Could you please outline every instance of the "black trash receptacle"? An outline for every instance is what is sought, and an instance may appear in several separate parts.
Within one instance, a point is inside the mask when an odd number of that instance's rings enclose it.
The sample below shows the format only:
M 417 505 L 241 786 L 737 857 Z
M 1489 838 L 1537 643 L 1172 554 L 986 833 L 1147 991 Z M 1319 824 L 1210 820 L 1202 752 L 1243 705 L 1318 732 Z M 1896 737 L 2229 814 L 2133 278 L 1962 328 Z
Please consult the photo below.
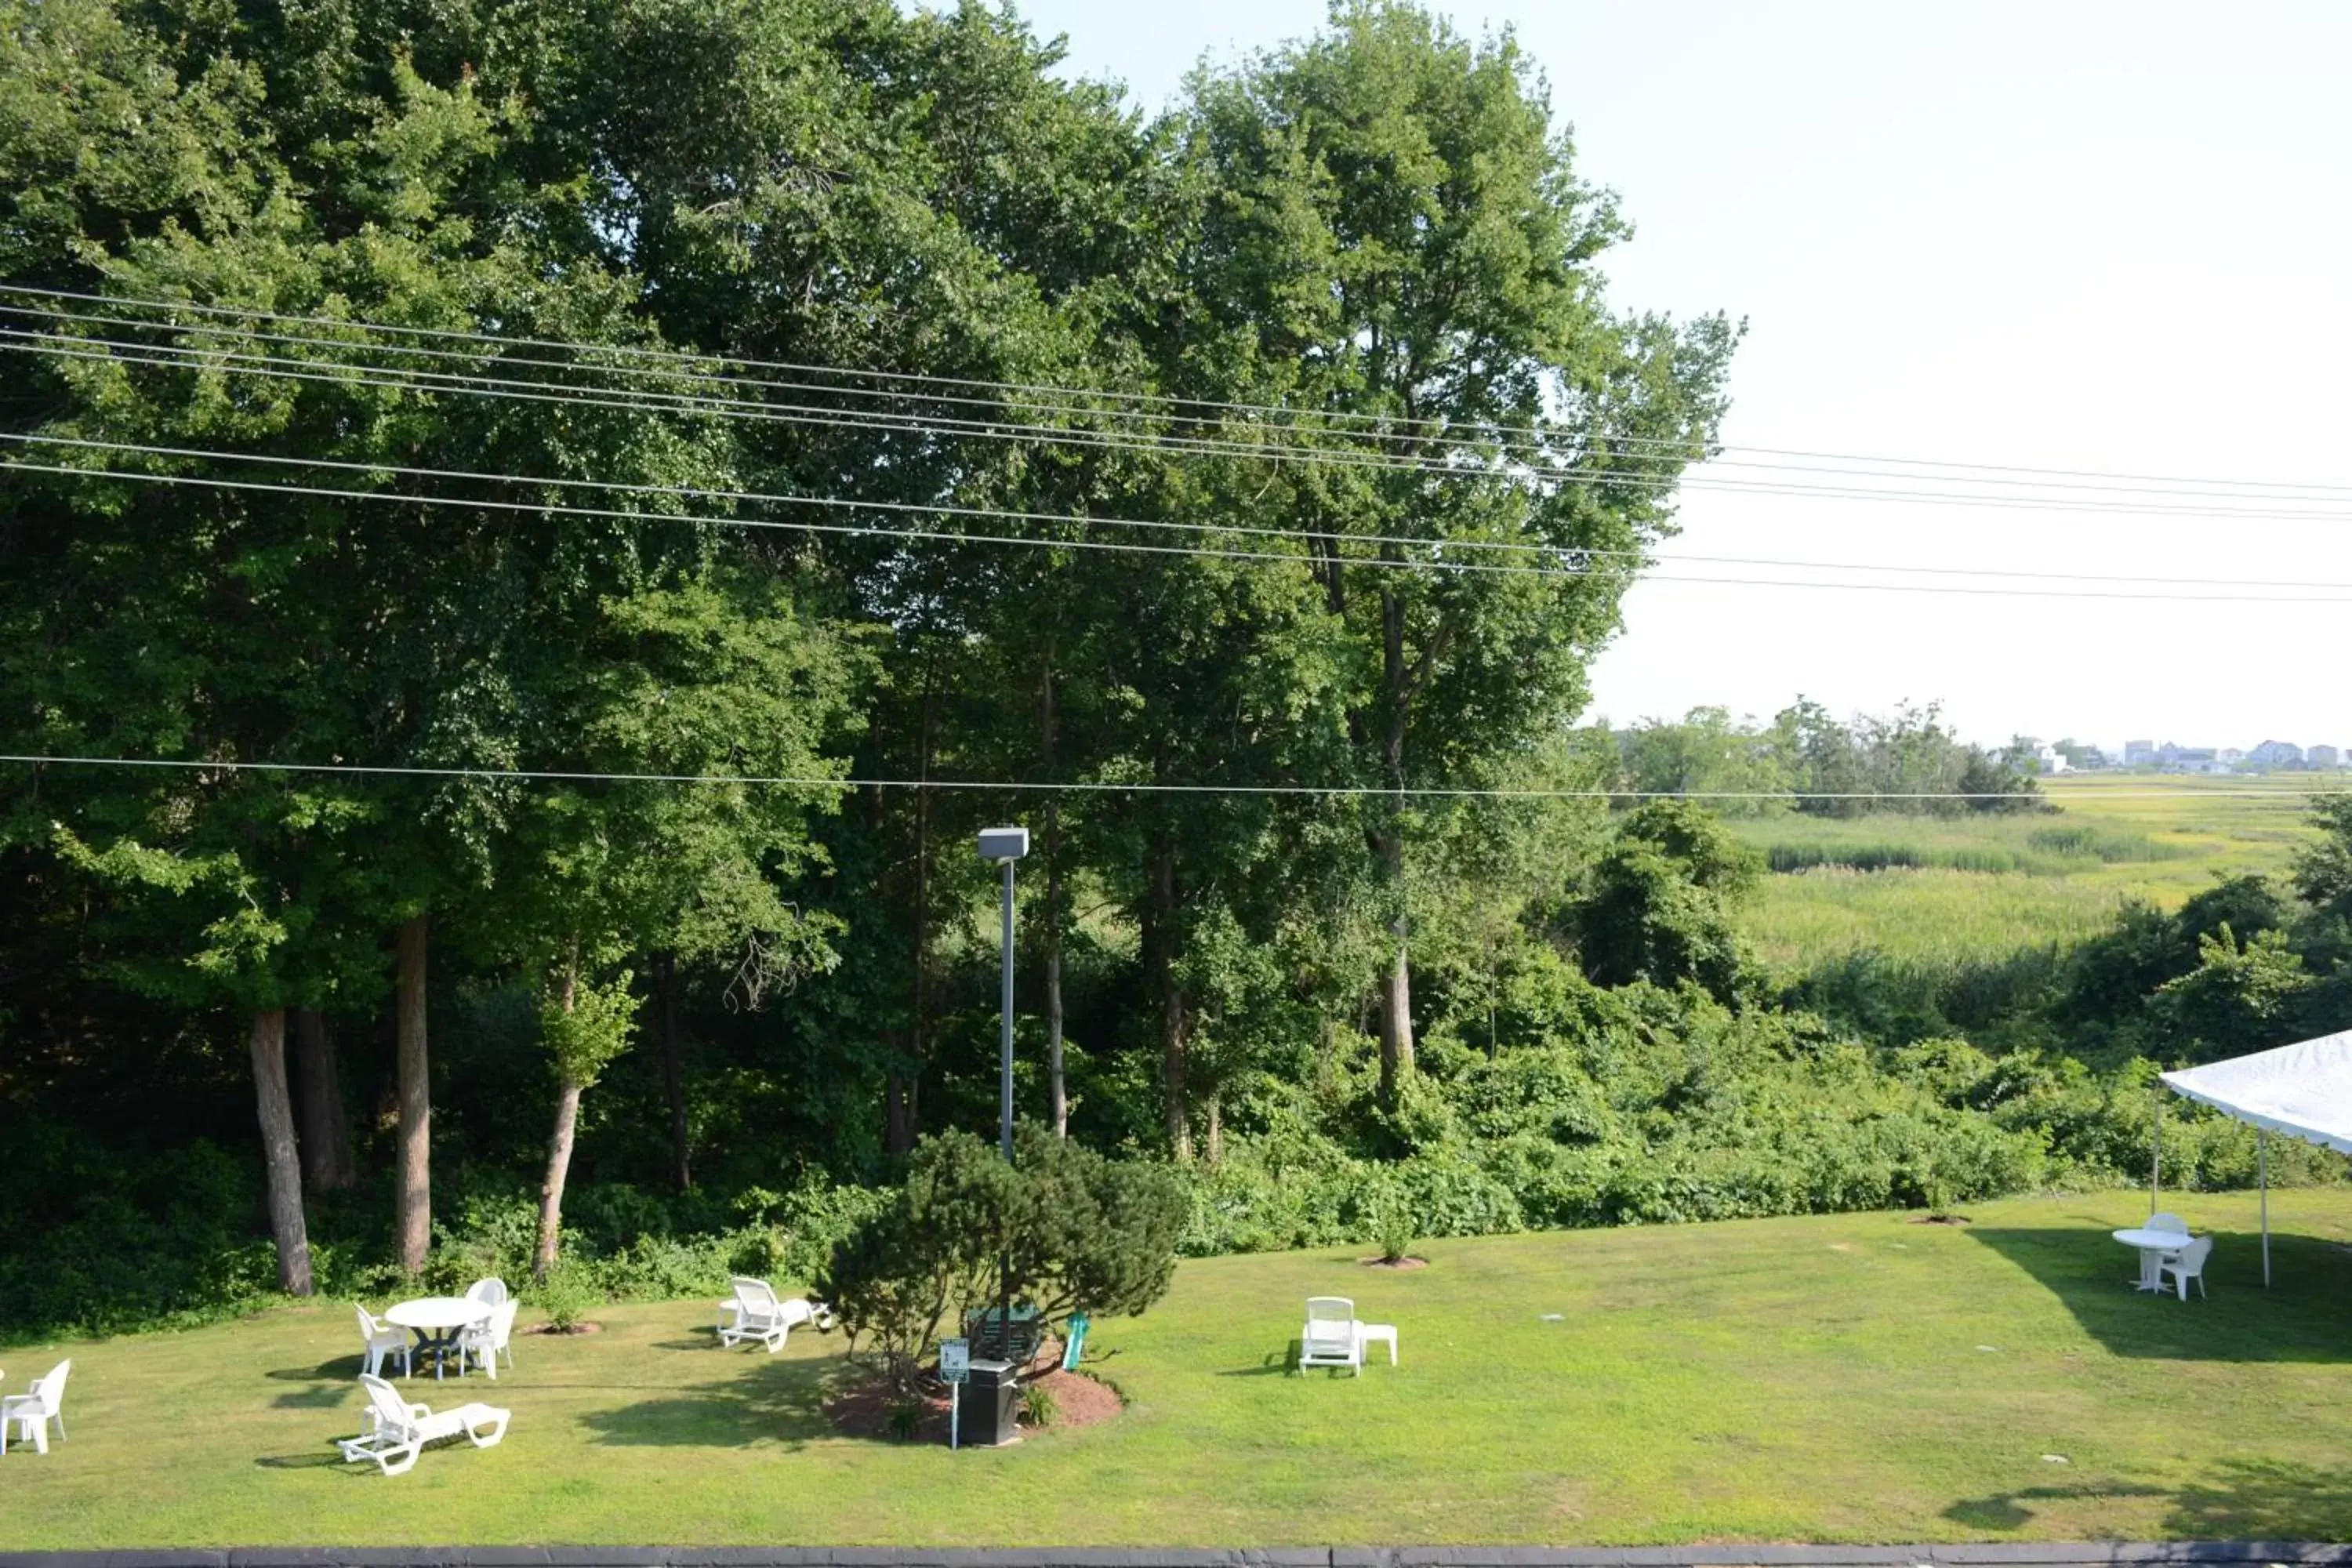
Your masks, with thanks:
M 1019 1389 L 1017 1370 L 1012 1363 L 997 1360 L 974 1359 L 970 1363 L 968 1380 L 958 1385 L 960 1439 L 962 1444 L 992 1446 L 1017 1442 L 1017 1403 Z

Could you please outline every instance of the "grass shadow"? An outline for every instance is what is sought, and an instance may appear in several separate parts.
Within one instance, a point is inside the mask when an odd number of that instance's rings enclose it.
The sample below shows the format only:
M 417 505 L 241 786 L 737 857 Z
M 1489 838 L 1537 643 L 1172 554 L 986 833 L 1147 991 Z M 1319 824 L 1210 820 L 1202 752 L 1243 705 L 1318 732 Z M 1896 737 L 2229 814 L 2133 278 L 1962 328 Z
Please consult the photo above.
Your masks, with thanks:
M 2175 1536 L 2207 1540 L 2339 1541 L 2352 1539 L 2352 1478 L 2340 1468 L 2326 1469 L 2290 1461 L 2235 1459 L 2221 1462 L 2210 1481 L 2180 1488 L 2168 1528 Z
M 256 1467 L 263 1468 L 287 1470 L 331 1469 L 342 1468 L 346 1463 L 339 1452 L 310 1452 L 295 1455 L 261 1457 L 255 1460 Z M 360 1473 L 356 1467 L 352 1467 L 352 1474 Z
M 1296 1369 L 1299 1352 L 1298 1341 L 1292 1339 L 1282 1352 L 1269 1352 L 1256 1366 L 1224 1369 L 1215 1375 L 1225 1377 L 1250 1377 L 1285 1374 Z
M 1942 1510 L 1942 1517 L 1973 1530 L 2005 1532 L 2021 1531 L 2035 1521 L 2035 1510 L 2027 1504 L 2039 1501 L 2165 1496 L 2165 1489 L 2121 1483 L 2084 1482 L 2031 1488 L 1959 1501 Z
M 345 1404 L 351 1397 L 352 1390 L 349 1384 L 322 1384 L 310 1388 L 282 1393 L 270 1402 L 273 1408 L 316 1410 L 334 1408 Z
M 2352 1258 L 2330 1240 L 2273 1232 L 2272 1238 L 2273 1288 L 2263 1288 L 2259 1232 L 2218 1231 L 2207 1271 L 2210 1297 L 2154 1295 L 2133 1289 L 2138 1256 L 2112 1239 L 2112 1226 L 2093 1216 L 2074 1216 L 2080 1224 L 2058 1227 L 1970 1226 L 1964 1234 L 2027 1273 L 2060 1300 L 2087 1333 L 2117 1356 L 2184 1361 L 2339 1363 L 2352 1361 L 2352 1336 L 2344 1333 L 2342 1302 L 2352 1290 Z
M 619 1446 L 685 1447 L 737 1447 L 754 1441 L 779 1441 L 793 1447 L 835 1434 L 823 1411 L 823 1401 L 839 1370 L 835 1361 L 766 1360 L 729 1383 L 698 1385 L 672 1395 L 587 1414 L 580 1419 L 601 1444 Z
M 314 1368 L 285 1368 L 269 1371 L 264 1375 L 271 1381 L 312 1383 L 335 1382 L 352 1384 L 366 1367 L 365 1357 L 357 1353 L 323 1362 Z

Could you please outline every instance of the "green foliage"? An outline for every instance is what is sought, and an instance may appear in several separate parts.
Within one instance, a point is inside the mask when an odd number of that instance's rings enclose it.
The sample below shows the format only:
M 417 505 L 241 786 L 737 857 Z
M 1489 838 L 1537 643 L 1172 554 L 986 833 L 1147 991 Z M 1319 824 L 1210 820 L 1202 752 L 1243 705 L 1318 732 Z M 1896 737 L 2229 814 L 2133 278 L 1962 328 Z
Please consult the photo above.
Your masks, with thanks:
M 1020 1394 L 1019 1420 L 1034 1427 L 1043 1428 L 1052 1426 L 1060 1416 L 1060 1405 L 1051 1390 L 1040 1384 L 1032 1383 L 1023 1385 Z
M 527 1292 L 526 1300 L 547 1313 L 549 1325 L 557 1331 L 571 1331 L 585 1321 L 586 1315 L 606 1299 L 586 1267 L 570 1258 L 559 1258 L 541 1279 L 534 1281 Z
M 540 1016 L 541 1032 L 562 1079 L 585 1087 L 592 1086 L 608 1064 L 627 1048 L 636 1030 L 638 1005 L 625 976 L 603 986 L 585 980 L 567 984 L 563 994 L 542 1001 Z
M 1169 1173 L 1140 1163 L 1112 1161 L 1033 1128 L 1024 1128 L 1011 1167 L 988 1142 L 954 1131 L 924 1140 L 894 1201 L 839 1241 L 816 1289 L 834 1308 L 856 1353 L 894 1388 L 911 1392 L 918 1369 L 950 1314 L 1003 1300 L 1034 1308 L 1047 1323 L 1081 1309 L 1094 1318 L 1140 1313 L 1165 1292 L 1173 1271 L 1183 1203 Z
M 1691 980 L 1722 999 L 1732 995 L 1739 982 L 1743 962 L 1730 909 L 1756 880 L 1758 858 L 1703 808 L 1685 801 L 1652 801 L 1628 813 L 1564 910 L 1561 922 L 1592 980 L 1603 985 L 1622 985 L 1640 979 L 1668 987 Z

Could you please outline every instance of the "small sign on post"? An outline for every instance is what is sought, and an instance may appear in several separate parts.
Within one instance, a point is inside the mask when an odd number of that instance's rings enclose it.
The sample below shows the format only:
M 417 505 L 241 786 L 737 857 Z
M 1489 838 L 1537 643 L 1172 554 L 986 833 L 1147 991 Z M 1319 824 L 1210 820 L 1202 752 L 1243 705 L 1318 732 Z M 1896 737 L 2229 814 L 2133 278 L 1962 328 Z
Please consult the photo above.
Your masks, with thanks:
M 942 1381 L 950 1386 L 950 1447 L 952 1452 L 960 1447 L 960 1385 L 967 1382 L 970 1374 L 970 1342 L 966 1338 L 952 1338 L 941 1341 L 940 1352 L 940 1374 Z

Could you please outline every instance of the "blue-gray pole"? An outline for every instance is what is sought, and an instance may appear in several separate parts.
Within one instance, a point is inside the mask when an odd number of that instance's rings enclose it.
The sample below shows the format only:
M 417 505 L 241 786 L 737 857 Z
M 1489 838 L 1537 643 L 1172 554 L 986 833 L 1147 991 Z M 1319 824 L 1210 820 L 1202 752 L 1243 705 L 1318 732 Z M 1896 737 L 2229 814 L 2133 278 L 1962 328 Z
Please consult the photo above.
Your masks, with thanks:
M 1014 859 L 1008 858 L 1003 861 L 1002 954 L 1001 996 L 1001 1093 L 1000 1114 L 1002 1156 L 1009 1165 L 1013 1160 L 1013 984 L 1014 900 Z

